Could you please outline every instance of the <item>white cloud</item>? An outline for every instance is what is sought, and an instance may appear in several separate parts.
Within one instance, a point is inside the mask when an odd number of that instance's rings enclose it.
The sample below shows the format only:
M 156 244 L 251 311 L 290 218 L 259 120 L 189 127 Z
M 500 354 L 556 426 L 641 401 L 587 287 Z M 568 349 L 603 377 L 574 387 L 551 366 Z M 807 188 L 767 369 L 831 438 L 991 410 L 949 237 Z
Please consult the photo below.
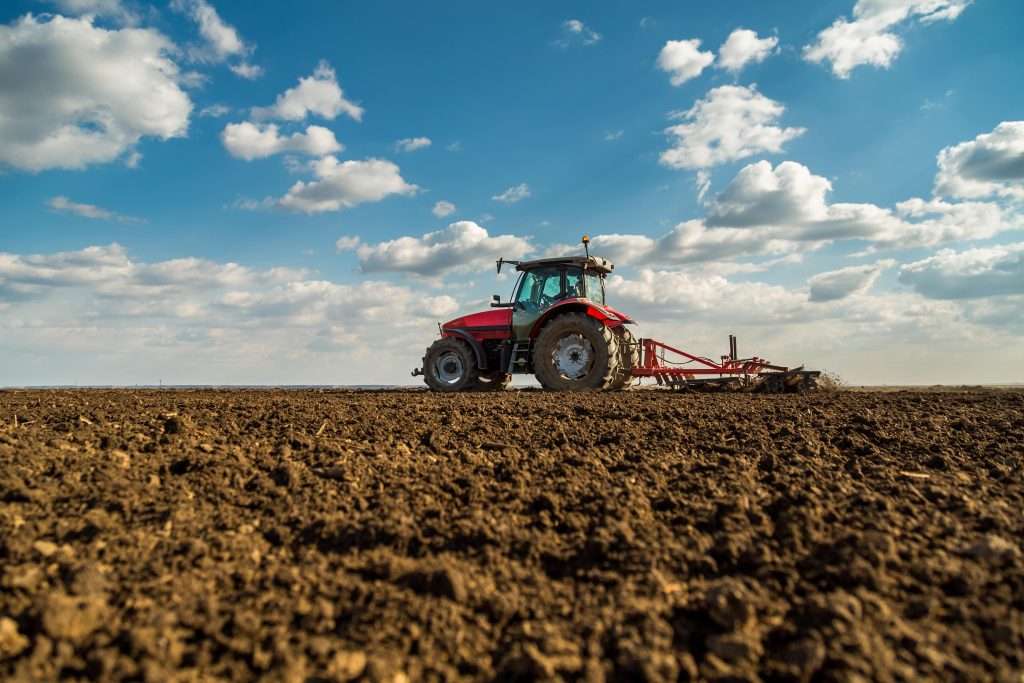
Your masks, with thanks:
M 255 119 L 277 119 L 289 121 L 297 121 L 305 119 L 308 115 L 313 114 L 332 120 L 340 114 L 344 114 L 357 121 L 361 121 L 364 109 L 346 99 L 337 81 L 335 71 L 326 61 L 321 61 L 311 76 L 300 78 L 297 86 L 288 89 L 277 97 L 275 103 L 268 107 L 254 107 L 252 113 Z
M 695 169 L 706 168 L 764 152 L 780 153 L 785 143 L 803 134 L 804 128 L 783 128 L 776 125 L 785 111 L 784 106 L 759 93 L 754 86 L 725 85 L 711 90 L 689 110 L 673 116 L 686 122 L 669 127 L 665 132 L 671 139 L 673 146 L 661 154 L 660 160 L 663 165 L 679 169 Z
M 343 236 L 338 238 L 335 245 L 338 252 L 349 251 L 354 251 L 362 243 L 360 238 L 356 236 Z
M 679 86 L 686 82 L 699 76 L 714 60 L 714 55 L 711 51 L 700 52 L 701 40 L 697 39 L 687 40 L 667 41 L 657 57 L 657 67 L 671 75 L 670 81 L 673 86 Z
M 245 62 L 240 62 L 240 63 L 228 66 L 231 71 L 238 76 L 247 80 L 254 80 L 264 76 L 264 71 L 263 67 Z
M 156 383 L 160 377 L 167 383 L 287 383 L 324 381 L 322 351 L 332 350 L 331 362 L 341 364 L 328 382 L 409 381 L 408 371 L 419 363 L 423 347 L 436 332 L 436 320 L 452 317 L 460 306 L 450 295 L 425 296 L 421 289 L 371 281 L 349 284 L 326 281 L 306 271 L 286 268 L 253 269 L 237 264 L 189 258 L 147 263 L 132 258 L 117 244 L 61 253 L 30 255 L 0 253 L 0 303 L 7 307 L 0 321 L 0 338 L 5 339 L 0 368 L 5 383 Z M 383 378 L 369 361 L 383 353 L 397 364 L 395 371 Z
M 747 29 L 736 29 L 728 37 L 726 41 L 719 49 L 717 67 L 737 73 L 750 63 L 761 63 L 776 50 L 778 43 L 777 37 L 771 36 L 762 39 L 758 38 L 757 32 Z
M 622 138 L 624 134 L 624 130 L 618 129 L 620 130 L 608 131 L 606 132 L 604 138 L 605 141 L 614 141 L 618 140 Z
M 143 222 L 141 219 L 120 214 L 94 205 L 75 202 L 64 196 L 55 196 L 46 204 L 55 212 L 75 215 L 86 218 L 97 220 L 114 221 L 124 223 L 138 223 Z
M 51 0 L 63 14 L 77 16 L 84 16 L 107 17 L 121 22 L 125 24 L 136 24 L 139 20 L 139 16 L 135 11 L 128 9 L 121 0 Z
M 815 63 L 830 62 L 834 74 L 840 78 L 848 78 L 853 69 L 864 64 L 887 69 L 902 50 L 904 44 L 895 29 L 902 24 L 914 21 L 927 24 L 942 20 L 953 22 L 974 0 L 858 0 L 853 9 L 853 22 L 841 16 L 829 27 L 820 32 L 816 44 L 804 46 L 804 59 Z
M 453 152 L 461 152 L 463 148 L 461 141 L 455 141 L 446 146 L 446 151 Z
M 0 94 L 0 164 L 34 172 L 54 168 L 79 169 L 92 164 L 109 162 L 130 153 L 141 138 L 149 136 L 165 140 L 186 135 L 192 103 L 181 87 L 179 67 L 169 57 L 176 49 L 173 43 L 155 30 L 132 28 L 109 30 L 94 26 L 90 18 L 75 19 L 55 16 L 47 20 L 27 15 L 9 25 L 0 25 Z
M 493 200 L 507 204 L 513 204 L 531 196 L 530 189 L 526 183 L 522 183 L 518 185 L 510 187 L 501 193 L 492 197 Z
M 363 203 L 380 201 L 391 195 L 410 195 L 415 193 L 419 188 L 406 182 L 401 176 L 399 167 L 392 162 L 380 159 L 352 160 L 341 162 L 334 156 L 328 156 L 314 162 L 313 169 L 317 179 L 309 182 L 299 181 L 293 185 L 279 203 L 284 208 L 307 213 L 341 211 Z
M 927 200 L 913 198 L 888 209 L 871 204 L 829 203 L 826 198 L 832 183 L 798 163 L 786 161 L 775 167 L 763 160 L 744 167 L 721 193 L 708 204 L 707 218 L 684 221 L 659 238 L 633 234 L 605 234 L 592 237 L 593 250 L 624 264 L 691 264 L 756 256 L 797 254 L 816 250 L 835 241 L 856 241 L 865 244 L 867 252 L 890 248 L 922 247 L 957 241 L 990 238 L 1005 231 L 1024 227 L 1021 216 L 995 203 L 973 202 L 952 203 L 937 199 Z
M 171 8 L 186 15 L 196 23 L 200 34 L 204 42 L 202 46 L 193 46 L 189 51 L 191 57 L 198 61 L 219 63 L 233 57 L 243 57 L 253 50 L 242 39 L 235 28 L 222 19 L 216 9 L 205 0 L 172 0 Z
M 1006 295 L 1024 295 L 1024 242 L 990 247 L 969 249 L 958 252 L 951 249 L 942 250 L 930 257 L 902 266 L 899 280 L 924 296 L 936 299 L 968 299 Z
M 401 152 L 413 152 L 431 146 L 432 142 L 429 137 L 417 137 L 413 138 L 406 138 L 398 140 L 395 144 L 396 151 Z
M 852 295 L 866 293 L 875 283 L 883 271 L 894 266 L 896 261 L 886 260 L 873 264 L 851 266 L 818 274 L 808 279 L 809 293 L 809 300 L 813 302 L 828 302 L 840 300 Z
M 228 114 L 232 111 L 230 107 L 222 104 L 213 104 L 200 109 L 199 116 L 203 117 L 219 118 Z
M 570 19 L 562 23 L 563 34 L 563 38 L 554 42 L 560 47 L 568 47 L 574 43 L 578 43 L 584 45 L 594 45 L 602 39 L 601 35 L 587 26 L 581 21 L 577 19 Z
M 938 156 L 938 172 L 935 183 L 935 193 L 942 195 L 969 198 L 996 196 L 1024 199 L 1024 121 L 1006 121 L 999 124 L 992 132 L 978 135 L 974 140 L 961 143 L 941 150 Z
M 234 156 L 248 161 L 286 152 L 300 153 L 315 156 L 322 156 L 340 151 L 344 148 L 336 139 L 332 131 L 324 127 L 312 125 L 308 126 L 305 132 L 282 136 L 276 124 L 256 124 L 249 122 L 228 124 L 222 132 L 221 139 L 226 149 Z
M 442 218 L 450 215 L 456 211 L 457 209 L 456 205 L 448 201 L 442 200 L 435 203 L 435 204 L 432 210 L 433 215 L 439 218 Z
M 435 276 L 451 270 L 468 270 L 492 267 L 498 257 L 515 258 L 523 256 L 532 249 L 527 239 L 511 235 L 490 236 L 485 228 L 471 221 L 458 221 L 441 230 L 428 233 L 420 237 L 402 237 L 372 245 L 360 244 L 356 249 L 362 272 L 403 272 L 426 276 Z

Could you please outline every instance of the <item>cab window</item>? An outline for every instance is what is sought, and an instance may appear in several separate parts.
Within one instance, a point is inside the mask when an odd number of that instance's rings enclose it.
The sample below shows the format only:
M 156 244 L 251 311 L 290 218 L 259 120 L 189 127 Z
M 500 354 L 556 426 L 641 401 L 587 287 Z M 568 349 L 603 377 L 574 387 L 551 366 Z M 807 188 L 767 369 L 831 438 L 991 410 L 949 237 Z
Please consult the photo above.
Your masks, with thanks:
M 540 268 L 525 273 L 521 281 L 516 295 L 515 302 L 521 305 L 524 310 L 537 311 L 548 307 L 562 296 L 562 273 L 560 269 L 552 267 L 553 268 Z
M 605 300 L 603 282 L 603 278 L 596 273 L 588 272 L 586 275 L 586 285 L 587 297 L 591 300 L 602 305 L 605 305 Z

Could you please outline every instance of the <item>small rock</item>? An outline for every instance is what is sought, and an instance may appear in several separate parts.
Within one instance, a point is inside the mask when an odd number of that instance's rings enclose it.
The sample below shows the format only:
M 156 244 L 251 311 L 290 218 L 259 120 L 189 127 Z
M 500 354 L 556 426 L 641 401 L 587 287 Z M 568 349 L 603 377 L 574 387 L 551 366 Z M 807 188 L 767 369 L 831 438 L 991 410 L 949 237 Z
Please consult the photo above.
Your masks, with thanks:
M 91 596 L 74 597 L 60 593 L 53 593 L 49 598 L 42 612 L 42 625 L 47 634 L 56 640 L 66 640 L 77 645 L 84 643 L 91 634 L 102 627 L 108 612 L 106 604 L 102 598 Z
M 360 651 L 340 651 L 335 653 L 327 669 L 331 675 L 342 681 L 354 680 L 363 674 L 367 664 L 367 658 L 364 652 Z
M 41 540 L 33 543 L 33 548 L 41 555 L 45 557 L 51 557 L 59 550 L 59 546 L 49 541 Z
M 29 643 L 28 639 L 19 632 L 18 625 L 13 619 L 3 616 L 0 620 L 0 659 L 13 658 L 22 652 L 28 647 Z

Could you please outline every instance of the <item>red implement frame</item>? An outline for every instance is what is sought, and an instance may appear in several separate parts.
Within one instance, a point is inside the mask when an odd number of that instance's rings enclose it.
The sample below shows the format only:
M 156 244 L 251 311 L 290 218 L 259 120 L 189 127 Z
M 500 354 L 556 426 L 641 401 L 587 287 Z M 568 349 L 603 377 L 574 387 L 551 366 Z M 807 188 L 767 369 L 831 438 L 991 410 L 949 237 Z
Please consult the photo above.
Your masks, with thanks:
M 721 357 L 721 361 L 717 363 L 711 359 L 694 355 L 654 339 L 641 339 L 641 362 L 639 367 L 633 368 L 631 374 L 635 377 L 653 377 L 661 384 L 676 385 L 706 381 L 718 381 L 732 379 L 741 384 L 747 384 L 765 371 L 786 373 L 790 369 L 786 367 L 773 365 L 766 360 L 755 356 L 744 359 L 737 358 L 736 336 L 729 335 L 730 353 Z M 670 361 L 665 358 L 666 352 L 682 357 L 685 361 Z

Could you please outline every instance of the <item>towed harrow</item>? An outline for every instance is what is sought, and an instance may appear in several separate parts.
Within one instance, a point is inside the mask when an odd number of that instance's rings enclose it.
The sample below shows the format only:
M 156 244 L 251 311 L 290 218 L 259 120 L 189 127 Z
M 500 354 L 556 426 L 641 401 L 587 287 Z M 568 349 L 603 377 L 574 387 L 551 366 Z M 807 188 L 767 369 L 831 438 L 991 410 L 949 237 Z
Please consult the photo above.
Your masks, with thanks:
M 729 335 L 730 352 L 717 362 L 711 359 L 694 355 L 653 339 L 641 339 L 637 342 L 640 347 L 641 361 L 639 366 L 631 369 L 632 376 L 638 378 L 652 378 L 660 385 L 679 390 L 716 391 L 745 391 L 767 393 L 802 393 L 816 388 L 820 372 L 774 365 L 759 357 L 739 358 L 737 354 L 737 337 Z M 687 359 L 684 361 L 673 361 L 666 359 L 666 352 Z
M 576 256 L 525 261 L 496 261 L 499 274 L 504 264 L 514 265 L 519 273 L 511 302 L 502 302 L 497 295 L 492 297 L 491 309 L 457 318 L 439 326 L 441 337 L 428 348 L 421 367 L 413 371 L 414 376 L 423 375 L 427 385 L 437 391 L 494 390 L 506 387 L 514 374 L 533 374 L 544 388 L 556 390 L 612 390 L 628 388 L 647 377 L 676 390 L 731 391 L 794 393 L 815 389 L 820 372 L 775 365 L 759 357 L 739 358 L 735 336 L 729 336 L 729 352 L 717 362 L 652 339 L 636 339 L 627 326 L 636 322 L 605 302 L 605 278 L 615 267 L 609 260 L 589 255 L 589 238 L 584 236 L 585 257 Z

